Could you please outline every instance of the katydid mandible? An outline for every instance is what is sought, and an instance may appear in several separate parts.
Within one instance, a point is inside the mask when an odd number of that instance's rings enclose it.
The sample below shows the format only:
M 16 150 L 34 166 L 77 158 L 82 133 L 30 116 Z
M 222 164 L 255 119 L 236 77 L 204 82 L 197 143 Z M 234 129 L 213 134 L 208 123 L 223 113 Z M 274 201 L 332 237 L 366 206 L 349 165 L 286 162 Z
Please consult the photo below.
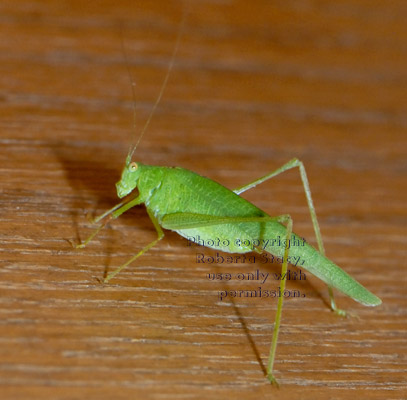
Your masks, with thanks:
M 269 241 L 265 248 L 254 248 L 257 253 L 265 251 L 275 256 L 283 258 L 280 291 L 284 292 L 286 283 L 287 261 L 289 256 L 299 257 L 304 260 L 303 267 L 326 283 L 328 287 L 332 310 L 341 316 L 346 313 L 336 307 L 332 289 L 335 288 L 355 300 L 366 306 L 376 306 L 381 304 L 381 300 L 326 257 L 320 231 L 305 169 L 302 162 L 297 159 L 293 159 L 276 170 L 244 186 L 231 190 L 210 179 L 183 168 L 152 166 L 132 161 L 132 156 L 150 121 L 156 107 L 160 100 L 172 68 L 179 41 L 179 34 L 166 75 L 158 97 L 136 144 L 128 153 L 120 181 L 116 185 L 118 198 L 127 198 L 97 218 L 95 222 L 105 221 L 82 243 L 75 246 L 79 248 L 85 247 L 106 224 L 109 220 L 114 219 L 136 205 L 144 204 L 157 233 L 157 238 L 146 246 L 134 256 L 107 276 L 104 280 L 105 284 L 127 266 L 155 245 L 165 236 L 162 228 L 174 231 L 186 238 L 199 236 L 205 243 L 214 238 L 228 239 L 208 247 L 228 253 L 248 253 L 253 251 L 253 247 L 244 243 L 247 238 L 251 244 L 258 240 L 280 237 L 286 239 L 284 244 Z M 302 246 L 289 246 L 296 240 L 302 240 L 292 232 L 292 218 L 288 215 L 272 217 L 248 201 L 239 196 L 239 194 L 292 168 L 298 168 L 300 174 L 318 245 L 318 250 L 307 243 Z M 273 368 L 282 313 L 283 295 L 278 300 L 275 322 L 267 368 L 267 377 L 271 383 L 278 385 L 273 373 Z

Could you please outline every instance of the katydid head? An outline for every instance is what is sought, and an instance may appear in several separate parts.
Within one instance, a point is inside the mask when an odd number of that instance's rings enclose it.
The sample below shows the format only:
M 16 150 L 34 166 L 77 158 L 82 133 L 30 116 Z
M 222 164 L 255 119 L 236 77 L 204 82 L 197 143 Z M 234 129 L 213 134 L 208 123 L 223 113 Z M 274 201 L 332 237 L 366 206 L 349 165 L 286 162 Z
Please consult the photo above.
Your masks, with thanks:
M 138 180 L 139 180 L 140 172 L 139 164 L 135 162 L 130 162 L 129 156 L 126 161 L 126 164 L 122 172 L 120 181 L 116 183 L 117 194 L 119 198 L 123 198 L 134 190 L 137 186 Z

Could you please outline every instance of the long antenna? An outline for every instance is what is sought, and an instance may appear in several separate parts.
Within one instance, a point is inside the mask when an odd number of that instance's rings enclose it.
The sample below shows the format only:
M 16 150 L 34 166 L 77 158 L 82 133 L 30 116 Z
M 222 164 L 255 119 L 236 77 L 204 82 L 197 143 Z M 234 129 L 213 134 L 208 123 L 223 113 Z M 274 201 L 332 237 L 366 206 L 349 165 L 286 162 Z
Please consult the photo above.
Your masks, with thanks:
M 136 143 L 132 149 L 130 149 L 126 159 L 126 164 L 130 163 L 133 155 L 138 145 L 145 133 L 150 123 L 156 109 L 161 99 L 165 89 L 167 85 L 168 80 L 174 64 L 176 55 L 178 50 L 182 31 L 184 27 L 186 18 L 186 12 L 184 12 L 183 16 L 177 36 L 176 42 L 174 47 L 169 65 L 163 82 L 158 96 L 151 110 L 147 120 Z M 132 85 L 133 98 L 135 97 L 134 86 Z
M 133 104 L 133 131 L 135 131 L 136 127 L 136 99 L 135 88 L 136 84 L 133 76 L 131 72 L 130 67 L 128 55 L 125 46 L 124 41 L 123 28 L 122 26 L 120 32 L 121 36 L 121 40 L 122 52 L 124 56 L 125 60 L 126 69 L 131 85 Z M 132 144 L 130 144 L 129 151 L 128 153 L 130 154 L 132 148 Z

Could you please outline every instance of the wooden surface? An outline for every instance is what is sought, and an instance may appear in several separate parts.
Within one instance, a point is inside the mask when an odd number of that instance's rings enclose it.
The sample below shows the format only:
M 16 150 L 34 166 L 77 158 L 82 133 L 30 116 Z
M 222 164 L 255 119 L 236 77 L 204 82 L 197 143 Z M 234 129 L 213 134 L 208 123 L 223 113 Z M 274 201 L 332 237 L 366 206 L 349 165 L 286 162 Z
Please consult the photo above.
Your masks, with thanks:
M 167 67 L 185 6 L 179 1 L 2 1 L 0 5 L 1 159 L 0 391 L 2 399 L 260 399 L 346 399 L 406 399 L 406 250 L 407 10 L 405 0 L 387 2 L 355 0 L 338 1 L 198 1 L 190 4 L 177 58 L 164 97 L 135 156 L 143 163 L 184 166 L 233 188 L 244 184 L 298 156 L 306 165 L 328 256 L 383 300 L 383 306 L 369 309 L 338 293 L 338 305 L 358 314 L 359 318 L 340 319 L 328 310 L 325 286 L 308 273 L 305 281 L 288 281 L 288 289 L 300 291 L 306 297 L 286 299 L 275 370 L 281 389 L 270 386 L 264 376 L 276 308 L 276 300 L 242 298 L 218 300 L 219 290 L 257 289 L 259 282 L 211 282 L 205 277 L 211 273 L 279 272 L 280 264 L 196 264 L 197 249 L 188 247 L 186 241 L 170 231 L 162 242 L 106 286 L 99 282 L 107 271 L 112 271 L 156 236 L 143 207 L 137 207 L 110 224 L 85 250 L 75 251 L 67 240 L 85 238 L 92 230 L 85 213 L 99 214 L 117 203 L 115 188 L 131 138 L 133 100 L 121 43 L 123 37 L 136 87 L 138 133 L 157 95 Z M 295 232 L 315 243 L 298 171 L 291 171 L 243 195 L 272 215 L 291 213 Z M 278 288 L 278 281 L 268 281 L 262 288 Z

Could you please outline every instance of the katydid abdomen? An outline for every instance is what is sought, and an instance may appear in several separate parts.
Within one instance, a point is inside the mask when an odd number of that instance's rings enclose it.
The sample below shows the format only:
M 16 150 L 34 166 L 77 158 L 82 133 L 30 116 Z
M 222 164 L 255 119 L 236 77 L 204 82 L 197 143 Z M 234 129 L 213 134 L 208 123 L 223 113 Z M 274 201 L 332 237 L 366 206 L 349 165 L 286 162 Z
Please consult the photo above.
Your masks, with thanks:
M 265 212 L 227 188 L 212 180 L 199 175 L 191 171 L 180 168 L 156 167 L 138 164 L 139 177 L 135 183 L 147 208 L 164 228 L 169 229 L 188 239 L 198 238 L 208 247 L 230 253 L 247 253 L 253 251 L 263 250 L 277 257 L 283 257 L 285 252 L 287 228 L 279 222 L 272 220 Z M 293 233 L 290 240 L 289 255 L 291 259 L 302 260 L 299 265 L 329 285 L 344 293 L 362 304 L 372 306 L 380 304 L 381 300 L 365 288 L 339 267 L 302 239 Z M 262 222 L 251 221 L 243 222 L 234 222 L 232 218 L 262 218 L 269 219 Z M 224 217 L 232 219 L 230 223 L 224 221 Z

